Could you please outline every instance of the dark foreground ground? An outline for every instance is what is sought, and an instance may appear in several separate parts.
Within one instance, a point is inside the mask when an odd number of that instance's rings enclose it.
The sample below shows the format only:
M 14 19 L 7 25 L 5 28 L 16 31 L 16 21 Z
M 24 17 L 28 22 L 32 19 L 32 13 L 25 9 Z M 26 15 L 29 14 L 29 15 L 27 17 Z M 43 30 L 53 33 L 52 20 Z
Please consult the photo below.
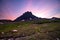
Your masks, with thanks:
M 37 22 L 30 21 L 28 22 L 13 22 L 0 24 L 0 40 L 60 40 L 60 22 L 41 22 L 43 23 L 39 22 L 41 23 Z

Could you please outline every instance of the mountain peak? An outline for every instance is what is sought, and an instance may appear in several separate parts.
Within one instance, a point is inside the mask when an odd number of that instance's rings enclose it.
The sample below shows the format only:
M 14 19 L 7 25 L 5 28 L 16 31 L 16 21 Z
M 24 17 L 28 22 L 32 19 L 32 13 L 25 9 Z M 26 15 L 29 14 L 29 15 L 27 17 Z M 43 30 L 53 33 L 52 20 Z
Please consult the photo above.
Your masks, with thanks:
M 20 16 L 14 21 L 23 21 L 21 20 L 28 21 L 26 20 L 30 21 L 28 20 L 33 20 L 39 17 L 34 16 L 32 13 L 33 12 L 26 11 L 28 12 L 22 13 L 24 14 Z
M 28 16 L 29 15 L 33 15 L 32 12 L 26 11 L 28 12 L 26 12 L 22 14 Z

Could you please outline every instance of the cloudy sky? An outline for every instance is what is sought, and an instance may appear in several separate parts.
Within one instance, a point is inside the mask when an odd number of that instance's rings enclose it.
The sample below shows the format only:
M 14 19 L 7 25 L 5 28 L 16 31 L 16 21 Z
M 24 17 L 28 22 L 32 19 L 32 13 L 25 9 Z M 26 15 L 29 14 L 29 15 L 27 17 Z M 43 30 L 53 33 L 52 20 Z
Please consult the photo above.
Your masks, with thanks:
M 59 4 L 60 0 L 0 0 L 0 19 L 8 19 L 13 20 L 20 16 L 25 12 L 27 11 L 31 11 L 33 14 L 34 15 L 38 17 L 47 18 L 55 17 L 59 17 L 60 19 L 60 2 Z

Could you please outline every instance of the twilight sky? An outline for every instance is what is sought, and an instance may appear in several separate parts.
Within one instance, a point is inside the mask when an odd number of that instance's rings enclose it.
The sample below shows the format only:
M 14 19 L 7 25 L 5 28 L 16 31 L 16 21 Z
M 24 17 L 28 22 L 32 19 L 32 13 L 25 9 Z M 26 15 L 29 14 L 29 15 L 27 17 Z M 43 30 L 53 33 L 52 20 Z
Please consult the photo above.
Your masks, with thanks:
M 27 11 L 31 11 L 35 16 L 45 18 L 58 17 L 60 18 L 60 2 L 59 4 L 60 0 L 0 0 L 0 19 L 8 19 L 13 20 L 20 16 L 25 12 Z

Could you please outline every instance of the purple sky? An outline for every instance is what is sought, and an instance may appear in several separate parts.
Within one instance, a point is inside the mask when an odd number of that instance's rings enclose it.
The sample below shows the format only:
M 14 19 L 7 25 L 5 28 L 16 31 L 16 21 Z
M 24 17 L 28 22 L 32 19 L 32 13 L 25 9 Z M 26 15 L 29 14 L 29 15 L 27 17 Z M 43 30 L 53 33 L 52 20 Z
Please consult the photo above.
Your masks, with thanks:
M 60 2 L 59 4 L 60 0 L 0 0 L 0 19 L 9 19 L 13 20 L 20 16 L 25 12 L 27 11 L 31 11 L 35 16 L 45 18 L 58 17 L 60 18 Z

